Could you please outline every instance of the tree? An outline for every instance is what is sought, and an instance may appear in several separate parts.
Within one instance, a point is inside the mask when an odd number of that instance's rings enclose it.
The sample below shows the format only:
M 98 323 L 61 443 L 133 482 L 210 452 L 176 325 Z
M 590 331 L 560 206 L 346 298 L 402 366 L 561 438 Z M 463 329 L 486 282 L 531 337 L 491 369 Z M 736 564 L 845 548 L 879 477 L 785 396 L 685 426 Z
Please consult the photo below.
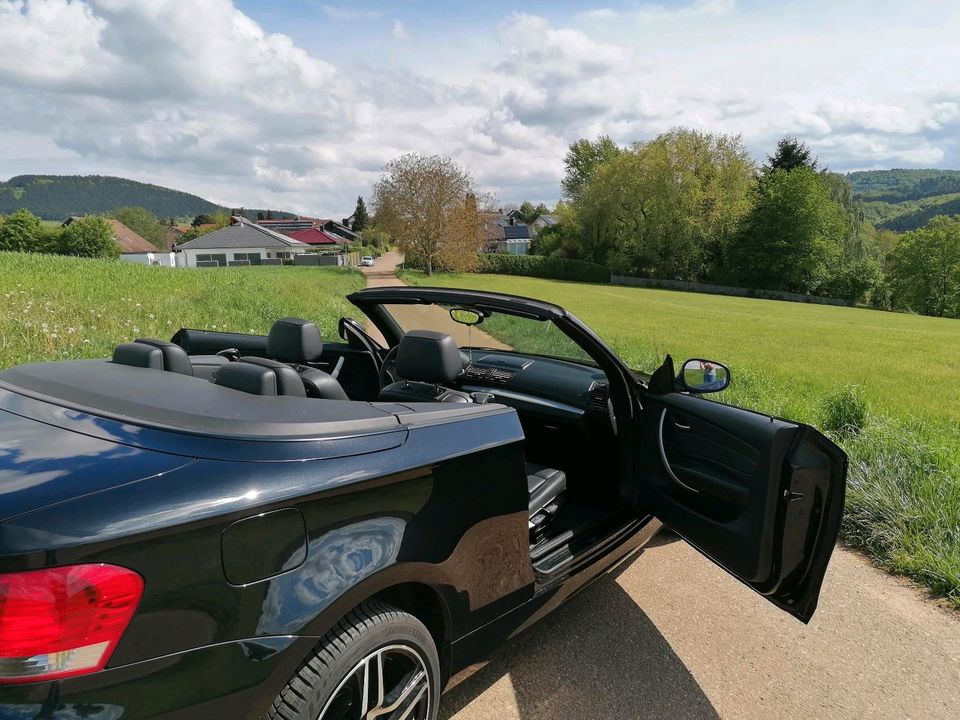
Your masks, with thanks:
M 768 173 L 756 187 L 753 208 L 744 221 L 736 242 L 730 249 L 730 268 L 738 282 L 749 286 L 806 293 L 817 292 L 830 277 L 834 266 L 842 256 L 842 246 L 847 220 L 843 209 L 832 199 L 829 185 L 822 176 L 809 167 L 799 167 L 789 171 L 780 169 Z
M 60 238 L 60 254 L 84 257 L 93 257 L 116 258 L 120 251 L 119 246 L 114 238 L 111 226 L 105 219 L 95 216 L 88 216 L 71 222 L 63 231 Z
M 518 211 L 521 217 L 522 221 L 528 224 L 533 223 L 536 219 L 542 215 L 549 214 L 549 210 L 543 202 L 535 206 L 529 201 L 523 201 L 519 207 Z
M 354 213 L 354 218 L 351 229 L 356 232 L 361 232 L 369 225 L 369 217 L 364 200 L 362 196 L 358 196 Z
M 165 244 L 166 232 L 164 227 L 148 209 L 141 207 L 123 207 L 115 210 L 111 213 L 111 217 L 117 220 L 147 240 L 159 249 L 163 249 Z
M 893 253 L 891 269 L 891 281 L 894 303 L 898 307 L 929 315 L 939 316 L 960 317 L 960 217 L 936 216 L 925 227 L 904 234 Z
M 768 161 L 764 168 L 765 173 L 781 170 L 789 171 L 801 167 L 806 167 L 812 170 L 818 170 L 818 160 L 806 144 L 794 137 L 785 137 L 778 142 L 776 152 L 768 157 Z
M 377 225 L 389 233 L 410 262 L 421 265 L 430 276 L 438 268 L 461 270 L 470 268 L 476 263 L 480 227 L 475 198 L 470 198 L 473 183 L 470 174 L 448 157 L 436 155 L 405 154 L 390 162 L 374 188 L 375 221 Z
M 212 222 L 212 216 L 208 214 L 197 214 L 191 223 L 192 227 L 197 227 L 201 225 L 208 224 Z
M 564 196 L 571 200 L 576 201 L 601 165 L 617 156 L 622 151 L 609 136 L 602 135 L 594 141 L 580 139 L 571 144 L 564 158 L 565 174 L 562 180 L 562 188 Z
M 576 204 L 579 220 L 583 227 L 583 258 L 607 265 L 617 271 L 647 276 L 689 280 L 710 276 L 722 262 L 726 248 L 750 205 L 750 192 L 754 183 L 755 167 L 739 137 L 677 128 L 646 143 L 637 143 L 601 165 Z
M 42 247 L 44 236 L 41 220 L 25 209 L 20 209 L 6 217 L 0 223 L 0 251 L 10 251 L 33 252 L 43 251 Z

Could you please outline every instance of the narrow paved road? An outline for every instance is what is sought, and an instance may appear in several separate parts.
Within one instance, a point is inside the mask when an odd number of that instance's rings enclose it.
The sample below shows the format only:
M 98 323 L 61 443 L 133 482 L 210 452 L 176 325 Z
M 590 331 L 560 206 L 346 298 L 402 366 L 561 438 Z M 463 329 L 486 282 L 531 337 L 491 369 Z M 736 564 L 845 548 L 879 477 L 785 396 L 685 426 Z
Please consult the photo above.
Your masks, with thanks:
M 511 641 L 486 667 L 447 694 L 440 715 L 449 720 L 499 720 L 668 718 L 673 720 L 803 718 L 960 719 L 960 614 L 943 610 L 914 587 L 875 568 L 856 553 L 838 548 L 828 571 L 817 615 L 806 626 L 778 611 L 670 534 L 661 535 L 634 563 L 602 579 L 538 625 Z M 384 257 L 367 279 L 372 284 L 398 283 L 391 270 L 399 258 Z

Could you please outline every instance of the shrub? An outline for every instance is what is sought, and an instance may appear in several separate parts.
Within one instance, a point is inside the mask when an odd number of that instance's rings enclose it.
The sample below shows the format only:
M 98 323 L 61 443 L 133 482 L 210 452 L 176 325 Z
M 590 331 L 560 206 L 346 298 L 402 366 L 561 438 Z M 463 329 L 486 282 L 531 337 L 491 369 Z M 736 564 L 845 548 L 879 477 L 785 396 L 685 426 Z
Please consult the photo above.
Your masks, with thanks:
M 853 435 L 859 433 L 867 425 L 868 411 L 867 402 L 862 389 L 856 386 L 850 386 L 825 397 L 821 406 L 821 425 L 826 431 L 842 435 Z
M 498 254 L 480 254 L 477 273 L 514 275 L 583 282 L 606 283 L 610 282 L 610 272 L 608 268 L 599 264 L 586 261 L 561 258 L 526 255 Z
M 119 254 L 119 247 L 115 239 L 110 225 L 102 217 L 89 216 L 71 222 L 63 231 L 60 237 L 60 254 L 80 257 L 97 258 L 116 258 Z
M 39 219 L 27 210 L 21 209 L 11 214 L 0 222 L 0 251 L 21 251 L 34 252 L 41 251 L 39 247 L 45 236 L 43 228 Z

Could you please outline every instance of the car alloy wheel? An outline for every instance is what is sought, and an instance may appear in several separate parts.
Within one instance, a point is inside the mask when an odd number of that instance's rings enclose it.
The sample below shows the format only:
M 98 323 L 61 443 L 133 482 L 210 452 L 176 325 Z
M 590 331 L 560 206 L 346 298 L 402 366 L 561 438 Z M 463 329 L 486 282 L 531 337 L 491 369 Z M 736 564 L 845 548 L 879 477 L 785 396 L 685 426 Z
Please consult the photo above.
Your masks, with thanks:
M 317 720 L 373 720 L 380 718 L 387 720 L 427 720 L 431 701 L 431 691 L 428 671 L 425 660 L 414 648 L 401 644 L 392 644 L 374 651 L 361 660 L 340 683 L 330 697 Z

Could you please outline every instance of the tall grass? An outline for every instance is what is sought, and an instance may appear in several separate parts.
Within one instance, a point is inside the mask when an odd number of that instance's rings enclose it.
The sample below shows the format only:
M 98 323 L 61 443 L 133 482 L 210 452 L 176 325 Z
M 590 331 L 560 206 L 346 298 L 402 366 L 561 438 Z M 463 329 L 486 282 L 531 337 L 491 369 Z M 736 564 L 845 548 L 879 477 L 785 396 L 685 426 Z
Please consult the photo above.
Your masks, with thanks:
M 960 605 L 960 384 L 960 320 L 940 320 L 857 309 L 833 307 L 489 275 L 442 275 L 428 280 L 418 273 L 406 272 L 406 282 L 511 292 L 556 302 L 577 315 L 597 331 L 631 367 L 649 371 L 657 367 L 670 352 L 678 362 L 687 357 L 705 357 L 727 362 L 732 368 L 732 387 L 715 397 L 720 401 L 819 426 L 844 448 L 851 458 L 842 538 L 894 571 L 908 576 Z M 496 334 L 496 325 L 485 323 L 483 328 Z
M 286 314 L 314 319 L 328 338 L 336 335 L 338 317 L 359 313 L 343 296 L 365 285 L 361 275 L 349 269 L 331 268 L 257 267 L 202 269 L 175 269 L 144 266 L 112 261 L 0 252 L 0 367 L 56 359 L 108 357 L 116 344 L 138 337 L 168 338 L 181 326 L 213 330 L 266 333 L 274 320 Z

